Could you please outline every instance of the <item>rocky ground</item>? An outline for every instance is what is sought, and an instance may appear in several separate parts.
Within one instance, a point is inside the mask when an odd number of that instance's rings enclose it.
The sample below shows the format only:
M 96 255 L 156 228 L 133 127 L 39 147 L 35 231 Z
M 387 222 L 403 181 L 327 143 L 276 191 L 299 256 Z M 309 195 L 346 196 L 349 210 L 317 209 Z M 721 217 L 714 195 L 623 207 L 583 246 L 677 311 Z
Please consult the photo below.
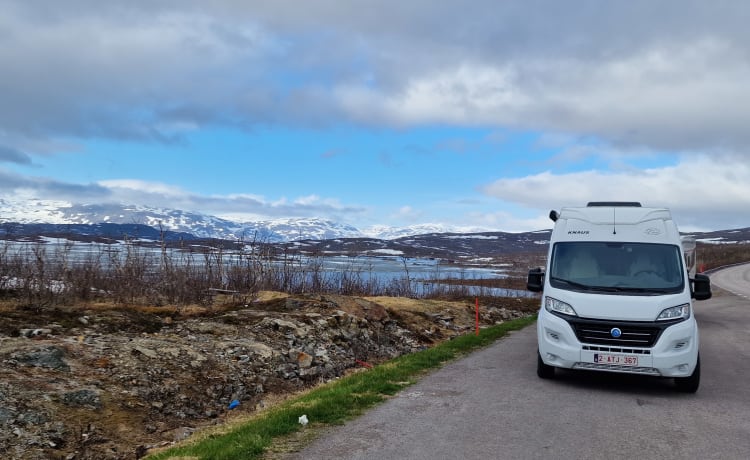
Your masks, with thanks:
M 217 302 L 213 308 L 136 308 L 86 307 L 27 309 L 0 306 L 0 457 L 18 459 L 137 459 L 151 450 L 187 438 L 196 430 L 225 422 L 231 404 L 235 413 L 252 412 L 285 395 L 342 375 L 351 370 L 426 347 L 474 329 L 474 303 L 386 298 L 358 298 L 338 296 L 313 296 L 293 297 L 275 293 L 264 293 L 251 303 Z M 499 299 L 481 303 L 481 324 L 493 324 L 530 313 L 537 308 L 533 299 Z

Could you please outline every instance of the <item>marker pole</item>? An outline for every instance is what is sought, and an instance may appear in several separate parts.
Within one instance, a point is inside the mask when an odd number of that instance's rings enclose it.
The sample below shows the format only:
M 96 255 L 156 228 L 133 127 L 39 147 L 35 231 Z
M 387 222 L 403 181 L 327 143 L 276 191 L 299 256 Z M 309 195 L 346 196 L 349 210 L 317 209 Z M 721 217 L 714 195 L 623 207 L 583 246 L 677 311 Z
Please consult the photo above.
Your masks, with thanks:
M 478 297 L 475 297 L 475 321 L 476 327 L 475 332 L 476 330 L 476 336 L 480 335 L 479 334 L 479 308 Z

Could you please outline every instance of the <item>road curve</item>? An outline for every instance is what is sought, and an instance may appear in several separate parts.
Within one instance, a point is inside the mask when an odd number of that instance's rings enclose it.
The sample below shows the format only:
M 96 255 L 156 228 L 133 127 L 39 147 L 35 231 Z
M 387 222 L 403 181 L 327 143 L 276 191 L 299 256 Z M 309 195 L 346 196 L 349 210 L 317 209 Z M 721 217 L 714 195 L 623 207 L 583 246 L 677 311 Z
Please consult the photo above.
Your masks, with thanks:
M 613 374 L 578 372 L 559 372 L 554 380 L 541 380 L 535 375 L 536 353 L 535 327 L 529 327 L 429 375 L 384 404 L 342 427 L 332 428 L 300 452 L 272 457 L 291 460 L 338 459 L 454 459 L 473 458 L 518 459 L 524 458 L 551 459 L 563 458 L 592 459 L 631 457 L 670 459 L 747 459 L 750 455 L 750 363 L 750 301 L 716 288 L 725 285 L 725 274 L 716 272 L 713 299 L 696 303 L 696 314 L 701 332 L 702 383 L 696 394 L 675 393 L 671 380 Z
M 712 284 L 735 294 L 750 300 L 750 263 L 732 266 L 722 269 L 709 274 Z

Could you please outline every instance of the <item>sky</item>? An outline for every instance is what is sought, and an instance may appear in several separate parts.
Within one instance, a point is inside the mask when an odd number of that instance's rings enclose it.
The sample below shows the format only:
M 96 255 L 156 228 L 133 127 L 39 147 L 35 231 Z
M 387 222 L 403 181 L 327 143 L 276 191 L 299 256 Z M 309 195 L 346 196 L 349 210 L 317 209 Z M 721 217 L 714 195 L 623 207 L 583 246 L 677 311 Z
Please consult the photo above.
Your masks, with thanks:
M 0 198 L 58 200 L 76 203 L 121 203 L 182 209 L 243 221 L 314 216 L 363 228 L 435 224 L 453 228 L 518 232 L 550 228 L 549 210 L 607 200 L 641 201 L 645 205 L 671 208 L 682 231 L 703 231 L 750 227 L 750 3 L 742 1 L 632 0 L 625 2 L 579 1 L 415 0 L 197 1 L 0 0 Z

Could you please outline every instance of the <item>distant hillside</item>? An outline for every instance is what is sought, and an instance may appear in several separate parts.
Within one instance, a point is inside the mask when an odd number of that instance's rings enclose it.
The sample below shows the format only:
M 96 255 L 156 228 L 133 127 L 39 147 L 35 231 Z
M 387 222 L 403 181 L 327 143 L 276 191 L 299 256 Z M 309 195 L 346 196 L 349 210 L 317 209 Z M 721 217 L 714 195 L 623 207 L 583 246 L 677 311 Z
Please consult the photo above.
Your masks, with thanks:
M 448 233 L 435 233 L 408 236 L 390 240 L 367 238 L 357 238 L 322 240 L 308 240 L 286 243 L 285 247 L 311 254 L 357 254 L 380 255 L 401 255 L 413 257 L 430 257 L 446 259 L 464 259 L 468 257 L 497 257 L 515 253 L 528 253 L 545 252 L 551 231 L 544 231 L 517 233 L 491 232 L 464 234 Z
M 168 242 L 197 240 L 196 236 L 187 232 L 161 231 L 153 227 L 141 224 L 119 224 L 109 223 L 87 224 L 33 224 L 3 223 L 0 227 L 0 239 L 34 239 L 39 237 L 58 238 L 67 239 L 73 241 L 85 241 L 111 243 L 126 240 L 147 240 L 158 241 L 163 240 Z
M 187 242 L 194 244 L 220 245 L 227 248 L 240 244 L 272 244 L 280 250 L 316 254 L 374 255 L 441 258 L 458 260 L 500 257 L 518 253 L 542 254 L 546 251 L 551 230 L 521 233 L 457 231 L 430 224 L 404 228 L 374 227 L 365 232 L 349 225 L 313 218 L 282 219 L 240 223 L 198 213 L 140 206 L 100 204 L 79 204 L 34 200 L 19 202 L 0 199 L 0 239 L 36 239 L 43 237 L 110 243 L 125 240 L 154 243 L 163 240 L 173 246 Z M 750 242 L 750 228 L 688 233 L 702 244 L 721 245 Z
M 479 231 L 475 229 L 457 228 L 434 224 L 426 224 L 397 228 L 382 226 L 360 229 L 347 224 L 316 218 L 285 218 L 247 222 L 241 222 L 190 211 L 125 204 L 77 204 L 63 201 L 33 200 L 16 201 L 0 198 L 0 223 L 74 225 L 121 224 L 138 224 L 177 233 L 190 234 L 197 238 L 214 238 L 230 240 L 257 241 L 273 243 L 300 240 L 318 240 L 340 238 L 363 238 L 392 239 L 411 235 L 431 233 Z
M 500 232 L 462 233 L 431 233 L 387 239 L 360 237 L 346 238 L 338 237 L 328 238 L 329 233 L 315 227 L 316 237 L 290 241 L 265 240 L 257 235 L 241 241 L 247 244 L 272 244 L 284 250 L 313 254 L 348 254 L 391 255 L 417 257 L 432 257 L 448 259 L 460 259 L 468 257 L 497 257 L 513 253 L 545 253 L 552 230 L 516 233 Z M 232 247 L 241 242 L 236 239 L 205 238 L 192 233 L 164 230 L 142 224 L 122 224 L 108 223 L 86 224 L 48 224 L 34 223 L 28 224 L 5 222 L 0 225 L 0 239 L 13 240 L 23 239 L 28 240 L 43 237 L 95 242 L 110 243 L 126 240 L 145 242 L 158 242 L 163 240 L 173 246 L 180 242 L 214 241 L 210 244 Z M 694 237 L 700 244 L 717 245 L 732 245 L 738 243 L 750 243 L 750 228 L 708 232 L 695 232 L 687 234 Z
M 714 231 L 708 232 L 700 232 L 686 233 L 686 234 L 694 237 L 699 242 L 714 244 L 716 244 L 750 243 L 750 227 L 739 229 Z

